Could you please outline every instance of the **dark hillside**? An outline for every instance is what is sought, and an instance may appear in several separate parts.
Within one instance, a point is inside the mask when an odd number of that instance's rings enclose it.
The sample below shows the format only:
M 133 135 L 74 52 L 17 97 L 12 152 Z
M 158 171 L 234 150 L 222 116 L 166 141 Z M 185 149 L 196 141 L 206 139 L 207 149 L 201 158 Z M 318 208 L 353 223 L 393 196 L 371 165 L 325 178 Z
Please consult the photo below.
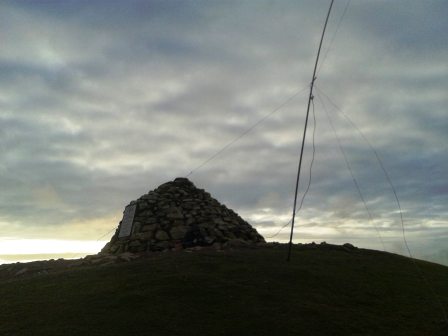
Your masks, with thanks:
M 305 247 L 296 246 L 290 263 L 285 262 L 286 250 L 281 244 L 264 248 L 216 251 L 156 253 L 147 258 L 108 266 L 86 266 L 27 277 L 0 280 L 0 335 L 65 335 L 258 335 L 407 335 L 447 335 L 442 312 L 409 259 L 398 255 L 363 249 L 348 249 L 327 245 Z M 441 265 L 418 261 L 420 267 L 448 311 L 448 268 Z

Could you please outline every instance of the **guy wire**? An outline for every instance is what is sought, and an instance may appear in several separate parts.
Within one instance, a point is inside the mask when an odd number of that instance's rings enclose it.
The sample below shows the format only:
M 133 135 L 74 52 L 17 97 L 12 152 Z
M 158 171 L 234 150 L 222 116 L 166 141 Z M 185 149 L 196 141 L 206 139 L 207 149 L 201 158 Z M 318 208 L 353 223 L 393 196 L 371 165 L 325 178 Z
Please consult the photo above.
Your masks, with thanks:
M 386 250 L 385 245 L 379 230 L 375 223 L 374 224 L 373 218 L 369 209 L 366 201 L 361 191 L 360 187 L 356 178 L 354 175 L 353 170 L 343 147 L 342 143 L 333 123 L 325 104 L 320 95 L 317 96 L 325 112 L 328 121 L 336 138 L 339 148 L 343 156 L 346 165 L 361 200 L 368 215 L 369 220 L 373 225 L 375 229 L 384 251 Z
M 189 172 L 185 177 L 189 177 L 204 166 L 213 160 L 245 136 L 271 116 L 285 106 L 296 97 L 303 92 L 309 87 L 306 86 L 288 98 L 286 100 L 260 119 L 240 134 L 234 138 L 208 158 Z
M 312 102 L 312 112 L 314 121 L 313 126 L 312 147 L 312 158 L 309 169 L 309 178 L 307 187 L 301 199 L 300 205 L 298 209 L 296 210 L 296 214 L 301 210 L 306 196 L 307 195 L 311 185 L 312 177 L 312 169 L 315 157 L 315 151 L 316 153 L 315 144 L 315 134 L 317 125 L 313 99 Z M 283 229 L 291 224 L 292 219 L 290 219 L 287 223 L 280 228 L 274 235 L 269 236 L 265 237 L 269 239 L 276 237 Z
M 326 59 L 335 40 L 337 34 L 340 28 L 342 22 L 345 16 L 349 6 L 351 2 L 351 0 L 348 0 L 341 16 L 338 23 L 336 28 L 326 50 L 322 60 L 317 71 L 317 73 L 318 75 L 320 71 L 325 62 Z
M 334 106 L 336 110 L 340 112 L 344 117 L 357 131 L 368 145 L 374 154 L 378 163 L 382 170 L 386 178 L 386 179 L 392 190 L 399 210 L 402 230 L 402 237 L 404 244 L 406 248 L 411 261 L 418 274 L 435 300 L 441 311 L 446 324 L 448 324 L 448 315 L 438 295 L 424 274 L 423 270 L 419 266 L 413 256 L 407 241 L 403 216 L 401 205 L 395 188 L 387 171 L 377 151 L 376 150 L 361 130 L 351 119 L 348 115 L 347 115 L 320 89 L 316 85 L 316 89 Z

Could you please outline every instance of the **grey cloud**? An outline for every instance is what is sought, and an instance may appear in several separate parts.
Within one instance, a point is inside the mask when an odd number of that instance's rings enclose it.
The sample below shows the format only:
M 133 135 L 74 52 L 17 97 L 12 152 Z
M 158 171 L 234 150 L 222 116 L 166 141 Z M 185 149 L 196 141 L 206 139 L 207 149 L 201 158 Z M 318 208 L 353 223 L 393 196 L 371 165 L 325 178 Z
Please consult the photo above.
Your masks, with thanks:
M 1 28 L 6 43 L 0 54 L 0 119 L 2 123 L 0 145 L 5 158 L 0 165 L 2 220 L 20 226 L 34 225 L 63 227 L 70 221 L 95 219 L 121 210 L 126 203 L 163 182 L 188 173 L 301 89 L 305 91 L 259 125 L 234 145 L 190 176 L 195 184 L 210 191 L 214 196 L 251 219 L 252 224 L 267 231 L 276 231 L 290 214 L 309 80 L 326 5 L 313 1 L 253 2 L 163 1 L 101 2 L 47 2 L 2 2 Z M 446 141 L 446 45 L 440 43 L 447 23 L 442 16 L 446 5 L 436 1 L 421 3 L 371 1 L 352 3 L 318 75 L 318 86 L 356 122 L 377 149 L 397 189 L 414 243 L 427 250 L 416 237 L 423 234 L 430 239 L 446 234 Z M 379 246 L 378 238 L 359 197 L 323 108 L 322 101 L 331 116 L 351 166 L 376 223 L 387 236 L 399 237 L 400 222 L 393 194 L 373 154 L 363 140 L 320 91 L 316 90 L 316 151 L 311 187 L 300 213 L 300 225 L 305 231 L 300 239 L 354 240 L 365 246 Z M 300 195 L 304 192 L 310 174 L 312 122 L 308 134 Z M 326 43 L 330 40 L 345 4 L 336 4 Z M 444 223 L 435 228 L 434 220 Z M 287 239 L 284 230 L 279 238 Z

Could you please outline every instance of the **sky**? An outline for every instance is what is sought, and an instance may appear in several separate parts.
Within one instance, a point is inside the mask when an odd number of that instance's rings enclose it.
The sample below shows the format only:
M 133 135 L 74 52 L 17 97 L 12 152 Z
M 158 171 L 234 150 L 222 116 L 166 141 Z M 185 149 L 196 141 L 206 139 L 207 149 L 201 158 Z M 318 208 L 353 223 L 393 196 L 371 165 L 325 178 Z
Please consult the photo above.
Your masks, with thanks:
M 95 253 L 108 241 L 121 219 L 124 207 L 132 200 L 174 178 L 184 176 L 248 220 L 265 238 L 273 235 L 290 221 L 301 140 L 313 67 L 329 1 L 188 1 L 51 1 L 0 1 L 0 262 L 29 259 L 36 254 L 57 257 Z M 311 177 L 310 187 L 296 218 L 294 242 L 351 243 L 359 247 L 372 248 L 406 255 L 403 231 L 414 256 L 448 264 L 448 117 L 448 42 L 448 3 L 443 0 L 352 0 L 335 0 L 322 49 L 305 145 L 299 194 L 299 204 Z M 289 226 L 267 241 L 286 241 L 289 237 Z M 404 228 L 396 199 L 387 179 L 391 180 L 401 205 Z M 375 152 L 387 173 L 380 167 Z

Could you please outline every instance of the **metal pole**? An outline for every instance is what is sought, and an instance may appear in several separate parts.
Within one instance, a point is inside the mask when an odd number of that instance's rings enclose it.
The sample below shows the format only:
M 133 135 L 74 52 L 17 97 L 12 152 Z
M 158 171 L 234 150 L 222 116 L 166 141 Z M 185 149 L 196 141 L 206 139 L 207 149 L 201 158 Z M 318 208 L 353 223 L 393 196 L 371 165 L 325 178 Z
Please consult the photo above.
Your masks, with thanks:
M 293 235 L 297 202 L 298 191 L 303 154 L 305 141 L 311 101 L 314 97 L 313 96 L 313 91 L 314 83 L 316 79 L 316 73 L 322 45 L 328 21 L 333 4 L 334 0 L 331 0 L 321 37 L 317 54 L 314 67 L 313 74 L 310 86 L 310 90 L 308 102 L 304 129 L 303 134 L 300 156 L 297 174 L 293 208 L 292 219 L 290 237 L 288 251 L 287 261 L 290 261 Z

